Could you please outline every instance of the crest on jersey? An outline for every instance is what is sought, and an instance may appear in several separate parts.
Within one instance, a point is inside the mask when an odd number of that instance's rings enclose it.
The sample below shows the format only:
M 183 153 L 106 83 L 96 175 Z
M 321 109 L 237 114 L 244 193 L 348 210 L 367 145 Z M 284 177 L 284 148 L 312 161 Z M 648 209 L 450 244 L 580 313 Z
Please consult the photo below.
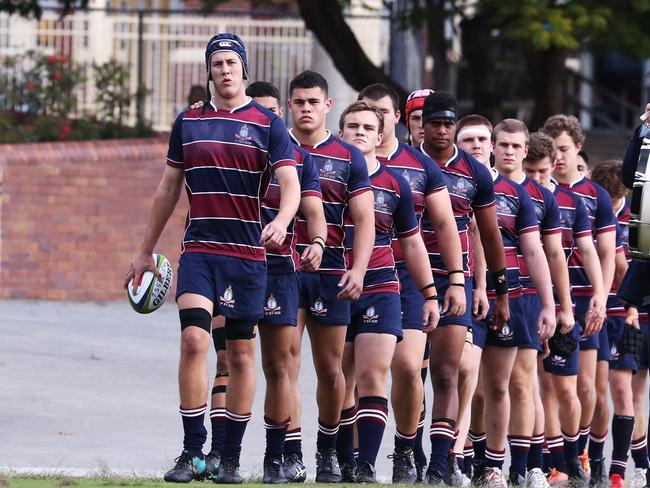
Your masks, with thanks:
M 273 294 L 270 294 L 267 299 L 266 305 L 264 308 L 265 315 L 269 316 L 270 315 L 281 315 L 282 307 L 278 305 L 277 301 Z
M 235 136 L 236 141 L 241 144 L 245 144 L 250 145 L 255 142 L 255 138 L 250 135 L 250 130 L 248 125 L 244 123 L 240 128 L 238 133 Z
M 471 188 L 470 183 L 466 181 L 463 177 L 457 175 L 449 175 L 449 181 L 453 182 L 451 189 L 451 193 L 465 198 L 469 198 L 469 192 Z
M 375 193 L 375 204 L 374 206 L 376 211 L 381 211 L 379 212 L 387 213 L 388 211 L 388 205 L 386 202 L 386 197 L 385 193 L 381 190 L 379 190 L 379 191 Z
M 337 173 L 333 163 L 331 159 L 327 159 L 320 170 L 320 176 L 326 178 L 331 179 L 335 179 Z
M 375 312 L 377 311 L 373 305 L 370 305 L 366 310 L 364 314 L 363 315 L 363 322 L 366 323 L 371 323 L 375 324 L 377 323 L 379 318 L 379 314 Z
M 324 307 L 324 303 L 321 297 L 318 297 L 310 308 L 311 313 L 314 315 L 319 316 L 323 316 L 327 314 L 328 309 Z
M 228 285 L 222 296 L 219 297 L 219 298 L 221 305 L 231 308 L 233 308 L 235 303 L 235 301 L 233 297 L 233 293 L 232 286 Z

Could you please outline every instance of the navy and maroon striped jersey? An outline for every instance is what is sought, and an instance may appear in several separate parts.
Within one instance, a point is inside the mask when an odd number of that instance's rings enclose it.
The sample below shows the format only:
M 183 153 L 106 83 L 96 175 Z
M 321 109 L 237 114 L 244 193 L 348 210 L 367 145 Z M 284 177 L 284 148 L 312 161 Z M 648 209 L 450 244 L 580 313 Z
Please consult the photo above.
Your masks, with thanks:
M 508 178 L 498 175 L 494 181 L 494 193 L 496 201 L 497 219 L 503 242 L 506 264 L 509 293 L 509 298 L 515 298 L 522 295 L 518 257 L 520 253 L 519 238 L 522 234 L 539 231 L 535 207 L 529 195 L 523 187 Z M 487 277 L 488 289 L 488 298 L 492 299 L 496 298 L 491 274 L 489 272 Z
M 391 246 L 392 240 L 407 237 L 418 233 L 420 228 L 414 211 L 412 194 L 409 184 L 398 173 L 379 163 L 377 168 L 370 176 L 374 199 L 375 235 L 375 242 L 364 279 L 364 287 L 363 294 L 386 292 L 399 293 L 399 282 L 395 266 L 395 260 Z M 354 228 L 349 219 L 346 223 L 346 248 L 348 248 L 350 263 L 352 263 L 352 250 L 354 239 Z
M 624 253 L 628 262 L 632 261 L 629 252 L 629 231 L 630 209 L 630 203 L 627 199 L 623 199 L 619 208 L 613 211 L 617 221 L 616 250 L 617 253 Z M 608 316 L 613 316 L 624 317 L 627 315 L 623 303 L 617 296 L 618 288 L 614 281 L 612 287 L 609 293 L 606 307 Z
M 579 197 L 571 192 L 561 188 L 555 184 L 553 194 L 559 207 L 560 215 L 560 225 L 562 236 L 562 244 L 567 261 L 569 262 L 576 246 L 576 239 L 582 237 L 588 237 L 592 235 L 591 230 L 591 225 L 585 205 Z M 572 285 L 574 277 L 569 266 L 569 277 Z
M 213 102 L 206 105 L 204 113 L 199 109 L 185 111 L 177 117 L 170 135 L 167 164 L 173 167 L 184 169 L 186 189 L 190 205 L 182 245 L 182 252 L 201 252 L 217 254 L 258 261 L 265 261 L 265 250 L 260 243 L 261 227 L 260 200 L 266 192 L 271 170 L 284 166 L 295 166 L 292 146 L 283 122 L 278 116 L 249 99 L 247 103 L 230 111 L 217 109 Z
M 387 157 L 378 157 L 379 161 L 396 172 L 409 183 L 412 192 L 414 208 L 418 221 L 424 228 L 431 229 L 428 217 L 425 212 L 426 208 L 426 197 L 446 187 L 446 182 L 438 165 L 426 155 L 403 143 L 398 143 L 394 151 Z M 397 239 L 393 239 L 392 245 L 396 263 L 400 264 L 404 262 L 404 257 Z
M 475 209 L 489 207 L 495 204 L 493 181 L 488 169 L 469 154 L 454 145 L 454 154 L 450 160 L 446 162 L 436 161 L 445 178 L 448 189 L 461 243 L 463 258 L 463 267 L 466 277 L 470 277 L 473 270 L 473 263 L 470 259 L 471 239 L 469 233 L 469 225 Z M 439 275 L 446 275 L 447 271 L 439 251 L 439 246 L 436 233 L 423 227 L 423 238 L 428 251 L 433 273 Z M 426 154 L 422 143 L 419 150 Z
M 552 193 L 548 190 L 526 176 L 521 184 L 531 198 L 535 208 L 535 212 L 541 235 L 549 235 L 561 233 L 560 222 L 560 213 L 558 205 Z M 518 257 L 520 268 L 520 280 L 524 294 L 536 294 L 537 292 L 532 283 L 525 260 L 519 252 Z
M 327 138 L 313 146 L 301 146 L 311 155 L 313 163 L 318 168 L 325 217 L 328 232 L 321 265 L 319 272 L 327 274 L 342 274 L 346 271 L 345 239 L 344 224 L 348 209 L 348 203 L 349 199 L 371 190 L 365 159 L 359 150 L 328 131 Z M 299 216 L 296 227 L 298 253 L 301 253 L 310 244 L 307 228 L 306 221 Z M 290 133 L 295 144 L 300 146 L 299 141 Z
M 593 237 L 597 240 L 599 234 L 616 231 L 616 221 L 612 209 L 611 199 L 608 193 L 600 186 L 582 175 L 577 181 L 570 184 L 557 184 L 562 188 L 566 189 L 580 197 L 586 208 L 590 223 Z M 572 292 L 575 296 L 591 296 L 593 291 L 583 266 L 583 261 L 578 249 L 574 249 L 569 259 L 569 269 Z
M 289 273 L 300 270 L 300 262 L 296 247 L 297 238 L 294 231 L 297 215 L 288 226 L 285 240 L 279 249 L 267 250 L 267 271 L 272 274 Z M 301 198 L 311 196 L 321 198 L 318 170 L 314 164 L 309 153 L 294 144 L 293 148 L 301 189 Z M 273 220 L 277 215 L 279 211 L 281 192 L 275 176 L 272 175 L 267 192 L 262 201 L 262 225 L 264 226 Z

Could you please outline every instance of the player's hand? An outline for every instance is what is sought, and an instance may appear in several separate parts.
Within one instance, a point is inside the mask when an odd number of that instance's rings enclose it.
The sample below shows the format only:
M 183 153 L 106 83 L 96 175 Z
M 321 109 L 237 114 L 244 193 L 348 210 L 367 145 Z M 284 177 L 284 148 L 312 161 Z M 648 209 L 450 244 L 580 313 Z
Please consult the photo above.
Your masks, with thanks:
M 300 258 L 301 269 L 308 272 L 316 272 L 319 268 L 322 260 L 323 252 L 323 247 L 318 244 L 313 244 L 305 248 Z
M 493 306 L 492 313 L 492 318 L 489 327 L 493 330 L 500 330 L 507 324 L 510 317 L 508 298 L 508 294 L 504 295 L 497 295 L 496 299 Z
M 636 329 L 640 329 L 639 320 L 639 315 L 637 309 L 634 307 L 630 307 L 627 311 L 627 315 L 625 320 L 625 324 L 632 327 Z
M 337 294 L 337 298 L 343 300 L 348 300 L 353 301 L 359 298 L 363 290 L 363 281 L 365 273 L 362 273 L 354 268 L 345 272 L 337 286 L 342 290 Z
M 437 327 L 440 317 L 439 305 L 437 300 L 425 300 L 423 307 L 423 316 L 422 318 L 423 332 L 428 333 L 433 331 Z
M 129 266 L 128 272 L 125 277 L 124 288 L 126 288 L 133 277 L 133 285 L 132 290 L 134 294 L 136 294 L 143 274 L 147 271 L 151 271 L 159 281 L 162 281 L 162 275 L 156 267 L 155 262 L 151 253 L 140 252 L 134 259 Z
M 560 309 L 556 315 L 556 324 L 560 329 L 560 333 L 565 334 L 571 331 L 575 325 L 575 318 L 572 309 L 566 310 Z
M 202 107 L 204 103 L 201 99 L 190 106 L 190 109 L 194 110 Z
M 267 250 L 279 248 L 286 238 L 286 232 L 287 226 L 280 222 L 279 223 L 277 218 L 267 224 L 262 231 L 260 242 Z
M 554 333 L 556 328 L 556 317 L 555 312 L 554 307 L 543 307 L 538 320 L 538 332 L 540 336 L 541 340 L 546 340 L 551 337 Z
M 473 315 L 476 320 L 482 320 L 486 317 L 489 310 L 489 302 L 487 297 L 487 293 L 485 289 L 474 289 L 473 296 L 473 307 L 472 311 Z
M 590 300 L 588 309 L 585 315 L 585 320 L 584 329 L 581 334 L 585 337 L 593 335 L 601 331 L 606 314 L 605 300 L 595 294 Z
M 542 361 L 544 359 L 550 355 L 550 348 L 548 342 L 548 340 L 543 340 L 545 341 L 542 341 L 543 350 L 541 356 Z
M 442 306 L 441 314 L 450 317 L 459 317 L 464 314 L 467 305 L 465 291 L 464 287 L 450 285 L 446 290 Z

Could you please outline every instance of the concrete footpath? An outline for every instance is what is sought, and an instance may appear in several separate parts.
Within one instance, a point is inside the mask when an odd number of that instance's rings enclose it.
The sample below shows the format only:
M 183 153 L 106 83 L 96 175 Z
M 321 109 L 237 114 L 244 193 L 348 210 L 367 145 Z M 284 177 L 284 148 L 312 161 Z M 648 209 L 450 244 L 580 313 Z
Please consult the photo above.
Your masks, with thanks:
M 182 448 L 182 425 L 178 411 L 177 366 L 179 354 L 179 326 L 176 308 L 172 303 L 149 315 L 140 315 L 131 310 L 126 300 L 113 303 L 71 303 L 36 301 L 0 301 L 0 470 L 62 472 L 80 475 L 107 472 L 145 476 L 159 476 L 172 465 Z M 257 365 L 257 387 L 253 415 L 244 439 L 242 459 L 242 475 L 261 476 L 265 441 L 263 422 L 264 381 L 258 352 Z M 305 337 L 301 378 L 303 401 L 303 446 L 309 475 L 313 478 L 317 415 L 315 397 L 316 381 L 307 337 Z M 391 463 L 386 457 L 391 452 L 394 427 L 391 418 L 378 460 L 378 474 L 382 477 L 390 477 Z M 214 375 L 215 355 L 211 354 L 209 360 L 210 375 Z

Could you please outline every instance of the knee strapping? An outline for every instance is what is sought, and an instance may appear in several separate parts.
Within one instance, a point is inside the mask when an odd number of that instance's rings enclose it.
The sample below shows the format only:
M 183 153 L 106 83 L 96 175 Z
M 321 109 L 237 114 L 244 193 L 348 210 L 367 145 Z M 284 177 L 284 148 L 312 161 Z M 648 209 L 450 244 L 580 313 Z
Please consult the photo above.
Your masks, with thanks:
M 225 329 L 226 328 L 222 327 L 212 329 L 212 337 L 215 350 L 217 352 L 226 350 L 226 342 Z
M 202 308 L 191 308 L 187 309 L 179 310 L 179 314 L 181 326 L 181 332 L 190 326 L 197 326 L 210 334 L 212 318 L 210 313 L 206 310 Z
M 228 340 L 249 340 L 255 338 L 254 328 L 256 321 L 251 319 L 236 319 L 227 317 L 225 320 L 225 338 Z

